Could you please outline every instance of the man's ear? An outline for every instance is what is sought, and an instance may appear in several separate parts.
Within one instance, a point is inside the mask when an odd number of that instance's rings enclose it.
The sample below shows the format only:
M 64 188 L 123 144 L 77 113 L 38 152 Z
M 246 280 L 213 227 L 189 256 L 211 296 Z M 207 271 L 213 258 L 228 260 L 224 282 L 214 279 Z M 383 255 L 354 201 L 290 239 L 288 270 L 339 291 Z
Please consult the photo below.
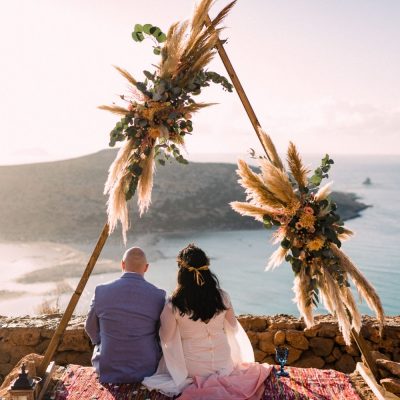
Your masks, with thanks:
M 121 267 L 122 271 L 125 271 L 125 262 L 123 261 L 121 261 Z
M 147 272 L 149 265 L 150 264 L 146 264 L 145 271 L 143 272 Z

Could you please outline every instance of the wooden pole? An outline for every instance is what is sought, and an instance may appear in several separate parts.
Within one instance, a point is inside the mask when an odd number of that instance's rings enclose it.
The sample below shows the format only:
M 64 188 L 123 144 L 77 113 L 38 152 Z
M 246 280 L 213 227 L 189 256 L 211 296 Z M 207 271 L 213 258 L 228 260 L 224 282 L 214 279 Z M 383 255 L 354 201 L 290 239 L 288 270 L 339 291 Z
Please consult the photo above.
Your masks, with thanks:
M 378 372 L 376 364 L 370 353 L 364 338 L 353 328 L 352 327 L 351 332 L 356 343 L 364 359 L 365 364 L 366 364 L 375 378 L 378 378 Z
M 49 364 L 54 356 L 63 334 L 69 322 L 77 304 L 83 291 L 92 272 L 100 254 L 109 235 L 109 228 L 108 223 L 106 223 L 99 237 L 96 245 L 89 260 L 81 278 L 73 294 L 58 326 L 50 342 L 44 355 L 44 358 L 39 368 L 38 373 L 39 377 L 43 377 Z
M 227 54 L 221 40 L 218 40 L 216 47 L 221 59 L 241 101 L 243 105 L 261 145 L 271 162 L 270 156 L 267 149 L 264 144 L 260 134 L 259 130 L 261 126 L 255 113 L 253 108 L 239 79 Z M 207 15 L 205 22 L 205 25 L 208 27 L 211 23 L 211 18 Z
M 221 40 L 218 40 L 217 45 L 217 50 L 228 74 L 229 75 L 247 114 L 264 150 L 269 158 L 268 151 L 264 145 L 259 132 L 260 124 L 252 106 L 238 77 L 228 56 Z M 376 378 L 377 376 L 377 369 L 376 364 L 370 354 L 363 337 L 352 327 L 351 333 L 363 357 L 366 364 Z M 204 22 L 207 27 L 211 25 L 211 18 L 207 15 Z

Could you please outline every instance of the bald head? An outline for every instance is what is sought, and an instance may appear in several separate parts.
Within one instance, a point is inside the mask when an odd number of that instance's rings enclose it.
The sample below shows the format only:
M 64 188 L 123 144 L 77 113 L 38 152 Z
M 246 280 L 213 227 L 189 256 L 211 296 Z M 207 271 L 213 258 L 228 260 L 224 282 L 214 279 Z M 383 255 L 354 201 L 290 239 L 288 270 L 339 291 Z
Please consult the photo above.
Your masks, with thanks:
M 137 247 L 132 247 L 125 252 L 122 259 L 122 270 L 125 272 L 135 272 L 142 275 L 147 271 L 148 265 L 145 253 L 141 248 Z

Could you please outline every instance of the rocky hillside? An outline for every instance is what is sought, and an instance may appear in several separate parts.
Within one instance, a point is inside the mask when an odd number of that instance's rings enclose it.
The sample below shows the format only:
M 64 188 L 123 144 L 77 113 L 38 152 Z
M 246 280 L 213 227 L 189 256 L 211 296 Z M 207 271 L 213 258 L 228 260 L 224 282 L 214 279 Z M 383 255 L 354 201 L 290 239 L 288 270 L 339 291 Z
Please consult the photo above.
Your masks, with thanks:
M 26 165 L 0 167 L 0 240 L 92 241 L 96 239 L 106 219 L 105 208 L 106 198 L 102 193 L 108 168 L 115 156 L 115 150 L 105 150 L 98 153 L 70 160 Z M 210 163 L 193 163 L 182 165 L 172 163 L 164 167 L 159 166 L 156 174 L 153 195 L 153 204 L 148 213 L 139 220 L 134 210 L 135 201 L 131 202 L 133 224 L 136 230 L 144 232 L 156 232 L 194 230 L 214 230 L 260 228 L 260 224 L 249 218 L 241 217 L 230 209 L 228 202 L 235 200 L 244 200 L 244 194 L 237 182 L 234 164 Z M 341 214 L 344 219 L 356 217 L 365 205 L 357 201 L 354 194 L 334 193 Z

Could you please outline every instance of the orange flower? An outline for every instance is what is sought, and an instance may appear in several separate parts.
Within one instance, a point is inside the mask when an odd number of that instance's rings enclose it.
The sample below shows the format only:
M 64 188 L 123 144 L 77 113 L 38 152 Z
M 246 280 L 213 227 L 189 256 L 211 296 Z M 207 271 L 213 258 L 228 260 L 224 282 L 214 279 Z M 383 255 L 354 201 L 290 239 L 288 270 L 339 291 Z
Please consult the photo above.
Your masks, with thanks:
M 314 227 L 314 225 L 316 218 L 314 215 L 305 213 L 302 213 L 300 217 L 299 221 L 304 228 L 309 229 L 313 227 Z
M 309 241 L 306 245 L 307 249 L 308 249 L 311 251 L 317 251 L 321 249 L 324 245 L 325 241 L 324 237 L 318 236 L 312 240 Z

